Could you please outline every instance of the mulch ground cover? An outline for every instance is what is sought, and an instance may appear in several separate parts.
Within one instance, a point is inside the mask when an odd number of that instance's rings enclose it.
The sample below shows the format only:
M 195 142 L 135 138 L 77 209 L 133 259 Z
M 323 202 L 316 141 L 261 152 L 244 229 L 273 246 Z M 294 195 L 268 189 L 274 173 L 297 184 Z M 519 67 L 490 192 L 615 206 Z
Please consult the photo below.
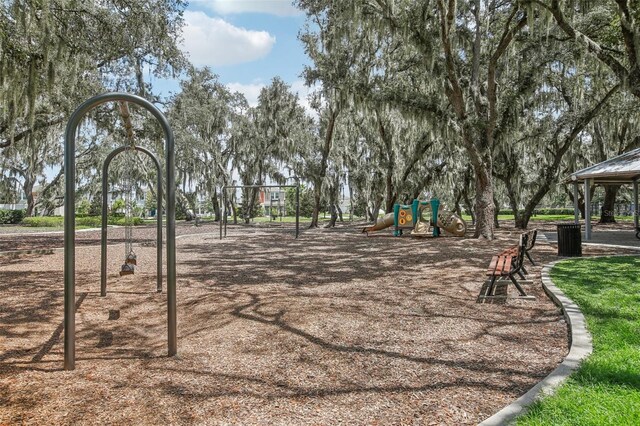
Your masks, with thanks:
M 216 225 L 178 227 L 177 251 L 178 357 L 167 358 L 166 295 L 155 292 L 155 228 L 136 229 L 138 264 L 135 275 L 118 277 L 123 254 L 121 230 L 110 230 L 108 296 L 99 297 L 99 232 L 77 233 L 76 371 L 63 371 L 63 253 L 0 258 L 0 424 L 323 424 L 475 424 L 507 405 L 552 371 L 568 352 L 567 329 L 559 309 L 545 296 L 540 284 L 540 266 L 528 268 L 534 282 L 524 288 L 537 299 L 533 301 L 511 300 L 501 303 L 476 303 L 491 256 L 516 243 L 520 231 L 504 226 L 493 241 L 448 237 L 436 239 L 393 238 L 386 231 L 366 238 L 355 225 L 306 231 L 295 241 L 289 228 L 229 226 L 229 237 L 219 241 Z M 0 236 L 1 250 L 61 247 L 61 236 Z M 539 265 L 556 258 L 555 248 L 541 241 L 532 252 Z M 585 255 L 612 252 L 585 246 Z

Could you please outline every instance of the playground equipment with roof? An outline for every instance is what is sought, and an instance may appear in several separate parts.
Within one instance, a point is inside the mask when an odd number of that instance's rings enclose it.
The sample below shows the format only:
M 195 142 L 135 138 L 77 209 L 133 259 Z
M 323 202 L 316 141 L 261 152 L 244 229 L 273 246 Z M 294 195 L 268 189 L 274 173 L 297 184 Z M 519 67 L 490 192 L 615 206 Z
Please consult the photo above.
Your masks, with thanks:
M 401 236 L 405 230 L 411 230 L 411 236 L 420 237 L 425 237 L 430 236 L 437 237 L 441 236 L 441 229 L 451 235 L 461 237 L 465 235 L 466 229 L 466 222 L 455 214 L 451 214 L 447 216 L 439 213 L 440 205 L 440 200 L 433 198 L 427 201 L 421 201 L 415 198 L 410 205 L 395 204 L 392 212 L 387 214 L 371 226 L 363 228 L 362 232 L 365 233 L 373 232 L 382 230 L 392 226 L 394 227 L 394 236 Z M 428 219 L 424 217 L 425 210 L 430 213 Z

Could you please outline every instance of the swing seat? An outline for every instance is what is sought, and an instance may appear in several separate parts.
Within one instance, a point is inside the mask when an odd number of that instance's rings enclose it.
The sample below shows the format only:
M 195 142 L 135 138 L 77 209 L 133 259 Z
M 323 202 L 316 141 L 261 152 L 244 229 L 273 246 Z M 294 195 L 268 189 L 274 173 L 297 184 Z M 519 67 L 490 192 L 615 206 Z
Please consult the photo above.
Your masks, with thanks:
M 136 253 L 130 253 L 127 257 L 125 261 L 126 264 L 135 265 L 137 265 L 137 256 L 134 254 Z
M 134 274 L 134 265 L 129 263 L 126 263 L 121 266 L 121 271 L 119 272 L 120 276 L 130 275 Z

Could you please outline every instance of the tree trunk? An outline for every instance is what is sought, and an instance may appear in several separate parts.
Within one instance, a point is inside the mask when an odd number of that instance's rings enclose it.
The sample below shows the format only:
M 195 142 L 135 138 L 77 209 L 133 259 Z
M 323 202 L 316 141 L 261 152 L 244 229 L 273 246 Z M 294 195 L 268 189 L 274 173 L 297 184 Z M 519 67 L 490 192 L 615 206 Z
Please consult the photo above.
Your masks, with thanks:
M 453 205 L 454 206 L 453 211 L 457 216 L 461 217 L 462 213 L 460 203 L 462 196 L 461 191 L 458 189 L 455 190 L 455 195 Z
M 250 222 L 253 211 L 255 204 L 256 197 L 256 193 L 254 188 L 249 188 L 247 193 L 248 195 L 247 201 L 245 204 L 243 211 L 244 220 L 245 224 L 249 224 Z
M 515 224 L 516 228 L 520 228 L 519 223 L 522 213 L 519 209 L 519 204 L 518 193 L 514 190 L 514 185 L 510 184 L 512 177 L 509 173 L 505 175 L 496 175 L 496 178 L 501 180 L 504 184 L 506 190 L 510 208 L 514 217 Z
M 475 224 L 475 216 L 472 203 L 471 202 L 469 194 L 469 189 L 471 182 L 471 175 L 472 171 L 470 167 L 469 167 L 464 176 L 463 185 L 461 193 L 463 204 L 467 214 L 471 217 L 472 224 L 476 225 Z
M 581 220 L 585 218 L 584 211 L 584 198 L 580 190 L 578 190 L 578 209 L 580 216 Z M 565 187 L 565 193 L 567 194 L 572 206 L 575 204 L 574 200 L 573 191 L 568 189 L 569 188 Z
M 349 185 L 349 192 L 350 200 L 349 210 L 350 218 L 350 222 L 353 222 L 354 211 L 353 206 L 353 189 L 350 183 Z
M 335 227 L 338 217 L 336 206 L 334 203 L 331 203 L 330 208 L 330 219 L 329 223 L 324 227 L 328 228 Z
M 494 206 L 494 226 L 496 229 L 500 227 L 498 216 L 500 212 L 500 205 L 494 194 L 493 200 Z
M 331 109 L 329 119 L 325 133 L 324 143 L 323 148 L 319 174 L 317 179 L 315 179 L 314 186 L 314 208 L 311 221 L 309 228 L 318 227 L 318 221 L 322 190 L 322 185 L 325 177 L 329 162 L 328 161 L 332 145 L 335 125 L 339 110 Z
M 194 214 L 190 207 L 190 203 L 188 199 L 180 188 L 176 188 L 175 195 L 176 193 L 176 199 L 179 204 L 183 209 L 185 213 L 185 217 L 186 221 L 190 221 L 194 219 Z
M 520 213 L 516 219 L 516 228 L 519 229 L 526 230 L 531 217 L 537 205 L 533 203 L 528 203 L 525 207 L 525 209 Z
M 494 213 L 495 209 L 493 201 L 493 192 L 491 168 L 484 165 L 475 166 L 476 183 L 475 216 L 475 233 L 474 237 L 479 238 L 493 239 L 494 223 Z
M 620 187 L 619 185 L 605 185 L 605 194 L 604 203 L 602 207 L 601 212 L 600 223 L 616 223 L 614 210 L 615 206 L 616 197 Z
M 377 198 L 374 202 L 371 207 L 372 207 L 371 210 L 368 210 L 369 218 L 369 220 L 374 222 L 377 220 L 380 208 L 382 204 L 382 199 Z M 368 206 L 367 209 L 369 208 Z
M 218 222 L 219 221 L 221 220 L 221 208 L 218 197 L 217 191 L 214 191 L 213 195 L 212 196 L 212 205 L 214 213 L 214 221 Z
M 230 206 L 230 210 L 233 216 L 233 221 L 234 225 L 237 225 L 238 223 L 237 211 L 237 207 L 234 200 L 233 199 L 229 201 Z
M 321 200 L 321 196 L 320 189 L 317 184 L 314 187 L 314 208 L 312 213 L 311 222 L 308 228 L 314 228 L 318 227 L 319 217 L 319 213 Z
M 25 194 L 27 202 L 27 206 L 25 215 L 28 217 L 32 216 L 33 214 L 35 202 L 33 195 L 33 188 L 35 184 L 35 179 L 27 179 L 26 177 L 23 186 L 23 190 Z

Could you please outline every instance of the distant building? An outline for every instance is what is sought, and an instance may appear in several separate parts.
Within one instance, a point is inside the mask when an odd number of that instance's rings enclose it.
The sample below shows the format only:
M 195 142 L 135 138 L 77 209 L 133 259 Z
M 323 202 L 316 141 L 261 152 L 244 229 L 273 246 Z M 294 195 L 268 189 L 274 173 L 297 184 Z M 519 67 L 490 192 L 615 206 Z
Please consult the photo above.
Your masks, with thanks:
M 286 216 L 286 190 L 275 188 L 261 188 L 259 194 L 259 202 L 263 209 L 265 217 L 269 217 L 270 215 L 281 216 Z

